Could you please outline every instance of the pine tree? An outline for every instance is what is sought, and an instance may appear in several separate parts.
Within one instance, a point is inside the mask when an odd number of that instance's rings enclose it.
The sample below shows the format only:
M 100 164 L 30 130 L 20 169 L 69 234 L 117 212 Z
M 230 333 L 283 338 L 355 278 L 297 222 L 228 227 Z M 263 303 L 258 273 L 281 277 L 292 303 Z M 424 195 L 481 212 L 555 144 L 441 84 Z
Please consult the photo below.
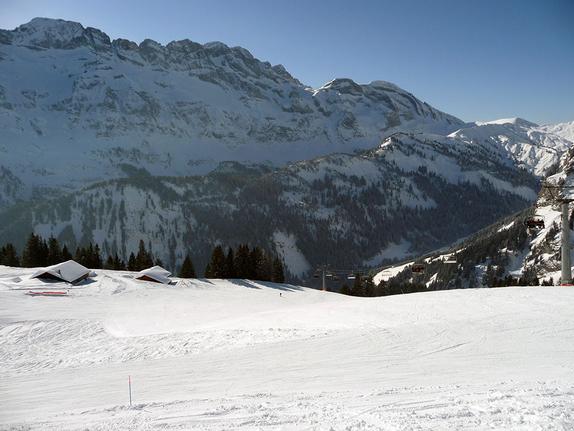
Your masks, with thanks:
M 15 247 L 10 242 L 0 249 L 0 264 L 2 265 L 16 267 L 20 265 L 20 260 L 18 257 Z
M 364 296 L 368 297 L 372 297 L 375 296 L 375 285 L 371 276 L 364 279 L 363 288 L 363 292 Z
M 195 270 L 191 259 L 189 255 L 190 254 L 187 254 L 183 262 L 179 272 L 179 277 L 182 278 L 196 278 Z
M 264 258 L 262 250 L 256 246 L 251 251 L 249 255 L 249 279 L 256 280 L 262 280 L 265 278 L 264 274 Z
M 47 243 L 44 239 L 39 236 L 40 240 L 39 246 L 40 248 L 40 257 L 39 266 L 47 266 L 48 264 L 48 247 Z
M 250 251 L 248 245 L 242 244 L 244 245 L 239 245 L 235 254 L 234 265 L 235 272 L 237 278 L 243 279 L 247 279 L 251 277 L 250 266 Z
M 495 268 L 489 263 L 486 270 L 484 275 L 483 278 L 482 284 L 491 287 L 495 287 L 496 283 L 495 282 L 496 278 L 495 273 Z
M 113 269 L 116 270 L 126 270 L 126 267 L 124 261 L 121 259 L 119 257 L 117 253 L 115 253 L 113 259 Z
M 68 249 L 66 245 L 64 245 L 62 249 L 61 256 L 63 262 L 64 260 L 64 262 L 72 259 L 72 256 Z
M 211 272 L 210 263 L 208 262 L 204 270 L 204 278 L 213 278 L 211 274 Z
M 127 267 L 128 271 L 138 271 L 137 266 L 136 258 L 133 252 L 131 252 L 129 257 Z
M 136 256 L 136 270 L 140 271 L 147 268 L 153 266 L 153 256 L 146 249 L 144 241 L 140 239 L 139 243 L 138 252 Z
M 163 262 L 160 258 L 156 258 L 154 264 L 156 266 L 164 267 L 164 263 Z
M 24 249 L 22 259 L 22 265 L 25 267 L 33 267 L 46 266 L 47 262 L 47 246 L 40 236 L 36 235 L 32 233 L 29 238 Z
M 99 245 L 97 243 L 93 249 L 93 251 L 91 257 L 91 264 L 90 268 L 95 269 L 101 269 L 103 265 L 102 262 Z
M 77 247 L 75 255 L 75 260 L 82 265 L 88 268 L 94 269 L 98 269 L 102 268 L 102 260 L 99 247 L 97 244 L 95 246 L 90 242 L 87 247 Z
M 85 266 L 86 260 L 86 254 L 84 248 L 80 247 L 77 247 L 75 252 L 74 255 L 74 260 L 78 263 Z
M 271 281 L 278 283 L 284 283 L 285 281 L 284 268 L 283 264 L 281 260 L 278 256 L 276 256 L 273 261 L 273 265 Z
M 273 258 L 267 253 L 263 251 L 262 254 L 262 260 L 260 272 L 259 276 L 259 280 L 264 281 L 272 281 L 273 275 Z
M 48 246 L 47 265 L 53 265 L 62 262 L 62 254 L 58 240 L 54 237 L 50 237 L 47 244 Z
M 114 264 L 113 257 L 110 255 L 108 255 L 108 259 L 107 257 L 105 264 L 104 262 L 104 269 L 111 270 L 115 269 L 114 268 Z
M 230 246 L 228 250 L 225 260 L 225 278 L 236 278 L 235 262 L 235 258 L 233 250 Z
M 205 270 L 205 278 L 225 278 L 225 264 L 226 258 L 222 247 L 219 245 L 214 248 L 212 254 L 211 259 Z
M 361 275 L 359 274 L 355 274 L 355 279 L 353 285 L 351 289 L 351 295 L 356 296 L 365 296 L 364 291 L 363 281 Z
M 104 269 L 113 270 L 125 270 L 125 266 L 124 262 L 120 259 L 116 252 L 112 257 L 112 255 L 108 255 L 108 256 L 104 265 L 103 264 Z
M 351 294 L 351 290 L 347 284 L 343 284 L 343 286 L 341 288 L 340 293 L 345 295 L 349 295 Z

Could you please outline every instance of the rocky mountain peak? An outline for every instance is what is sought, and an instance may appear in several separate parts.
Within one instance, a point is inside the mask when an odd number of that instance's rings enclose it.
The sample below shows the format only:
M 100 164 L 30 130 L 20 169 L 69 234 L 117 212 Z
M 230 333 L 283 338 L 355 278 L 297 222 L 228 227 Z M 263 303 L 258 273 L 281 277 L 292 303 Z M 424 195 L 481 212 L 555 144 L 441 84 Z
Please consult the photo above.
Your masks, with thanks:
M 347 78 L 335 78 L 324 85 L 318 90 L 333 90 L 341 93 L 354 94 L 358 95 L 363 94 L 363 90 L 362 86 L 358 84 L 351 79 Z
M 67 49 L 76 47 L 83 39 L 85 29 L 80 23 L 58 19 L 42 18 L 38 17 L 33 19 L 29 22 L 18 27 L 13 32 L 13 42 L 20 45 L 33 46 L 43 48 L 48 48 Z
M 98 29 L 86 27 L 79 23 L 60 19 L 42 18 L 35 18 L 11 31 L 0 29 L 0 43 L 17 45 L 32 49 L 72 49 L 85 46 L 97 51 L 113 52 L 121 59 L 142 66 L 146 63 L 176 68 L 202 69 L 228 65 L 235 70 L 257 76 L 265 74 L 274 80 L 287 80 L 297 85 L 302 85 L 288 73 L 282 65 L 273 66 L 267 62 L 256 59 L 247 49 L 240 47 L 230 47 L 224 43 L 217 41 L 200 44 L 187 39 L 169 42 L 166 46 L 151 39 L 146 39 L 139 44 L 127 39 L 121 38 L 112 41 L 108 35 Z

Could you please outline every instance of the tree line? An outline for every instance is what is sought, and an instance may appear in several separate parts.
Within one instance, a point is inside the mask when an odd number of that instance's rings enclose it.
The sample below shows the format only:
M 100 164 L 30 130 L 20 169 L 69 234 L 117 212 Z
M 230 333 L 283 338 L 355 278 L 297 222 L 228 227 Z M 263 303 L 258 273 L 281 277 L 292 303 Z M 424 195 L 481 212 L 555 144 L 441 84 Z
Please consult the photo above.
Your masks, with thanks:
M 354 281 L 352 285 L 343 284 L 339 293 L 351 296 L 366 297 L 377 297 L 386 296 L 409 293 L 424 292 L 429 290 L 425 284 L 416 282 L 391 280 L 387 281 L 381 281 L 378 285 L 374 283 L 373 276 L 371 275 L 354 274 Z
M 0 247 L 0 265 L 28 267 L 42 267 L 52 265 L 72 259 L 82 265 L 92 269 L 101 269 L 139 271 L 155 265 L 163 266 L 161 259 L 154 257 L 153 253 L 146 248 L 144 241 L 140 239 L 137 253 L 131 252 L 126 263 L 119 257 L 117 253 L 111 254 L 104 260 L 99 245 L 90 243 L 84 247 L 78 247 L 73 256 L 65 245 L 61 246 L 58 240 L 52 236 L 46 240 L 39 235 L 32 233 L 28 238 L 21 257 L 12 243 Z M 258 247 L 249 248 L 246 243 L 238 246 L 235 250 L 229 247 L 226 254 L 222 246 L 218 245 L 214 248 L 204 273 L 204 278 L 242 278 L 283 283 L 285 279 L 283 263 L 279 257 L 271 254 Z M 187 253 L 177 275 L 182 278 L 196 278 L 196 272 L 191 257 Z
M 372 277 L 368 276 L 363 276 L 358 273 L 354 275 L 354 281 L 352 285 L 343 284 L 341 288 L 340 293 L 345 295 L 365 297 L 380 296 L 378 294 L 377 287 L 374 283 Z
M 229 246 L 225 254 L 223 247 L 219 245 L 215 247 L 211 255 L 211 258 L 205 269 L 205 278 L 235 278 L 248 279 L 281 283 L 285 282 L 284 267 L 283 263 L 277 255 L 273 255 L 256 246 L 251 249 L 247 244 L 241 244 L 235 250 Z
M 126 264 L 117 254 L 110 255 L 104 260 L 98 244 L 94 245 L 90 242 L 86 247 L 77 247 L 73 256 L 66 245 L 61 246 L 57 238 L 51 237 L 46 240 L 39 235 L 32 233 L 26 242 L 21 256 L 18 255 L 15 246 L 9 243 L 0 248 L 0 264 L 9 266 L 34 267 L 49 266 L 72 259 L 84 266 L 93 269 L 105 269 L 139 271 L 154 265 L 163 265 L 160 259 L 154 258 L 152 253 L 147 251 L 144 241 L 140 240 L 137 254 L 131 253 Z

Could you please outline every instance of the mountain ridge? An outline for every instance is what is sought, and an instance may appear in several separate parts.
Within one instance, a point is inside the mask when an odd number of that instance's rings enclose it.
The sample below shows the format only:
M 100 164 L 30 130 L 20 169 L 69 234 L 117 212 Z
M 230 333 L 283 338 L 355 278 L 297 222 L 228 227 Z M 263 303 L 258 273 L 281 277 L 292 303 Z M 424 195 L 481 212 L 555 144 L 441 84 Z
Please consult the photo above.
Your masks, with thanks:
M 243 48 L 230 48 L 219 42 L 202 45 L 188 40 L 170 42 L 166 47 L 148 38 L 139 44 L 123 39 L 110 40 L 106 33 L 71 22 L 46 19 L 37 19 L 12 31 L 3 30 L 0 39 L 0 124 L 5 132 L 0 149 L 5 155 L 1 164 L 15 176 L 24 168 L 28 173 L 21 181 L 31 188 L 75 189 L 91 182 L 124 175 L 120 165 L 128 163 L 157 175 L 187 175 L 207 172 L 225 160 L 282 164 L 290 161 L 303 160 L 334 152 L 349 152 L 373 147 L 395 129 L 441 132 L 452 131 L 464 123 L 458 119 L 433 108 L 395 85 L 379 81 L 368 84 L 358 84 L 348 79 L 336 79 L 317 89 L 304 86 L 281 66 L 259 61 Z M 69 158 L 77 162 L 71 166 L 65 163 Z M 36 160 L 42 157 L 42 167 Z

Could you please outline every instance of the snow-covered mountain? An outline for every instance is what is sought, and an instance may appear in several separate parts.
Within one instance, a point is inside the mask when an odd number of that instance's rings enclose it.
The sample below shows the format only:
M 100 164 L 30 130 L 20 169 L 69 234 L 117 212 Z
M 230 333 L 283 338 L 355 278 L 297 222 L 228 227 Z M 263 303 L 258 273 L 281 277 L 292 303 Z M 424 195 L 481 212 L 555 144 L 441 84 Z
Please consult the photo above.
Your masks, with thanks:
M 541 126 L 542 130 L 549 133 L 560 136 L 574 143 L 574 121 L 569 122 L 561 123 Z
M 125 258 L 141 238 L 148 240 L 152 251 L 170 266 L 177 266 L 189 250 L 201 269 L 213 244 L 233 245 L 243 242 L 257 243 L 282 255 L 291 274 L 301 276 L 320 263 L 327 262 L 349 268 L 366 264 L 373 265 L 396 257 L 397 249 L 404 255 L 414 255 L 446 245 L 530 204 L 536 197 L 538 182 L 534 175 L 511 164 L 504 158 L 478 144 L 437 135 L 397 133 L 374 149 L 355 154 L 334 154 L 276 169 L 228 162 L 206 176 L 184 177 L 154 177 L 141 173 L 130 178 L 99 183 L 59 199 L 33 205 L 20 205 L 0 216 L 0 243 L 10 241 L 20 245 L 32 229 L 46 237 L 53 235 L 74 248 L 76 244 L 96 241 L 105 252 L 118 252 Z
M 377 146 L 382 138 L 399 129 L 448 133 L 463 125 L 460 120 L 437 110 L 393 84 L 379 80 L 362 86 L 349 79 L 336 79 L 317 89 L 309 88 L 290 75 L 281 65 L 274 66 L 255 58 L 245 49 L 215 42 L 202 45 L 188 40 L 174 41 L 164 46 L 148 38 L 139 44 L 123 39 L 111 40 L 104 32 L 71 21 L 37 18 L 11 31 L 0 30 L 0 143 L 1 165 L 28 186 L 73 189 L 91 182 L 126 176 L 126 169 L 145 169 L 153 175 L 186 175 L 208 172 L 224 160 L 280 163 L 311 158 L 335 152 L 350 152 Z
M 561 156 L 570 146 L 574 145 L 572 139 L 564 134 L 556 133 L 559 129 L 553 129 L 548 126 L 540 126 L 520 118 L 513 118 L 509 119 L 503 119 L 487 122 L 479 122 L 463 127 L 448 136 L 477 143 L 494 152 L 498 152 L 503 157 L 508 157 L 515 164 L 541 177 L 545 176 L 552 167 L 558 164 Z
M 122 39 L 112 41 L 104 32 L 69 21 L 38 18 L 11 31 L 0 30 L 0 205 L 0 243 L 11 241 L 20 245 L 30 231 L 57 236 L 71 247 L 91 241 L 99 243 L 105 251 L 117 251 L 125 257 L 143 237 L 167 263 L 175 267 L 189 249 L 201 266 L 210 247 L 217 243 L 233 245 L 241 241 L 271 246 L 284 256 L 290 273 L 299 277 L 321 262 L 348 266 L 376 265 L 386 260 L 414 255 L 448 244 L 532 203 L 538 189 L 537 179 L 548 174 L 571 143 L 560 128 L 552 129 L 519 119 L 467 124 L 435 109 L 390 82 L 376 81 L 361 86 L 349 79 L 336 79 L 317 89 L 308 88 L 282 68 L 256 59 L 245 49 L 216 42 L 202 45 L 186 40 L 172 42 L 164 46 L 148 39 L 139 44 Z
M 385 281 L 390 283 L 408 281 L 426 284 L 430 288 L 476 287 L 483 285 L 491 286 L 510 277 L 521 280 L 521 284 L 550 281 L 556 285 L 560 280 L 561 240 L 561 209 L 555 198 L 562 197 L 574 198 L 574 146 L 562 156 L 557 172 L 545 179 L 546 184 L 565 187 L 562 192 L 551 188 L 543 188 L 534 205 L 512 216 L 505 218 L 477 233 L 455 247 L 386 269 L 375 275 L 376 282 Z M 531 218 L 544 221 L 544 229 L 527 229 L 524 222 Z M 425 273 L 413 275 L 410 268 L 413 262 L 425 263 Z M 570 212 L 570 228 L 574 229 L 571 207 Z M 574 246 L 574 234 L 570 234 Z

